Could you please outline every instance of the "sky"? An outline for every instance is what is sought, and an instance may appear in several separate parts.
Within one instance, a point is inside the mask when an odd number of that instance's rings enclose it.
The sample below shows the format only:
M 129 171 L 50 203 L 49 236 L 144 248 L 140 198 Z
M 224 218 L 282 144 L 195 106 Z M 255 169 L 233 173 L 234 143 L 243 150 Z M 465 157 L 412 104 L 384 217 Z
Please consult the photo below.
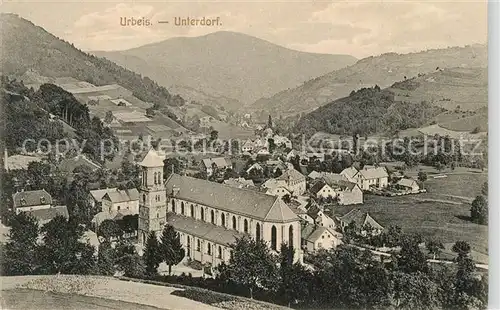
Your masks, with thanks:
M 361 58 L 389 52 L 404 53 L 420 51 L 427 49 L 487 42 L 487 1 L 438 1 L 414 0 L 380 1 L 373 0 L 327 1 L 318 0 L 302 1 L 177 1 L 173 2 L 163 1 L 152 2 L 140 1 L 122 1 L 69 0 L 62 2 L 3 0 L 0 11 L 18 14 L 83 50 L 122 50 L 181 36 L 194 37 L 218 31 L 234 31 L 254 36 L 291 49 L 315 53 L 346 54 Z M 207 18 L 220 18 L 220 26 L 174 26 L 174 17 Z M 120 26 L 120 17 L 152 20 L 152 26 Z M 157 21 L 170 21 L 162 25 Z

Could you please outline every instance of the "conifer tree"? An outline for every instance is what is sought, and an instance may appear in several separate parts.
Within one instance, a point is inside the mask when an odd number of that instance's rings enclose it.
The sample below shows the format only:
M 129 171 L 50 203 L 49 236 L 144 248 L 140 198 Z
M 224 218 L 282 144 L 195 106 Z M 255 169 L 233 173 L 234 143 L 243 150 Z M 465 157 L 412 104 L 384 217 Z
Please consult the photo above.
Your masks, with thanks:
M 169 269 L 169 275 L 171 275 L 171 270 L 173 265 L 176 265 L 181 262 L 185 255 L 185 251 L 181 243 L 179 234 L 175 231 L 174 227 L 170 225 L 166 225 L 162 233 L 160 247 L 161 256 L 162 260 L 168 265 Z

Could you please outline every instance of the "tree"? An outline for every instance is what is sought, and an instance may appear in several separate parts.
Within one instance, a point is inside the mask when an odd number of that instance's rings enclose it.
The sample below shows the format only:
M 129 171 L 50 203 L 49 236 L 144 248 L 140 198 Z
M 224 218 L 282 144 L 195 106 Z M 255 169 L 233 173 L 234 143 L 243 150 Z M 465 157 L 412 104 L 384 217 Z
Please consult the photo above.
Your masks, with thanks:
M 105 242 L 111 242 L 111 238 L 116 237 L 120 237 L 124 234 L 120 226 L 115 221 L 110 219 L 105 219 L 99 226 L 97 230 L 97 237 L 101 237 L 104 238 Z
M 276 147 L 276 145 L 274 139 L 270 138 L 268 140 L 268 144 L 269 148 L 268 146 L 269 153 L 271 153 L 271 154 L 275 151 Z
M 9 236 L 9 241 L 2 250 L 2 273 L 6 275 L 28 275 L 33 273 L 37 266 L 37 263 L 35 259 L 38 246 L 37 245 L 37 241 L 39 230 L 38 224 L 35 218 L 27 213 L 22 212 L 13 216 L 7 221 L 10 227 Z
M 113 117 L 113 112 L 111 111 L 107 111 L 105 115 L 104 122 L 104 123 L 109 124 L 113 121 L 114 115 Z
M 62 216 L 56 216 L 49 222 L 42 227 L 43 239 L 43 244 L 40 248 L 38 260 L 39 259 L 41 263 L 41 272 L 47 274 L 63 273 L 68 274 L 89 274 L 95 269 L 94 247 L 89 244 L 80 241 L 83 236 L 83 226 L 72 220 L 68 220 Z
M 160 264 L 162 260 L 162 254 L 160 250 L 160 246 L 155 232 L 151 231 L 147 239 L 143 257 L 146 268 L 146 273 L 149 275 L 155 275 Z
M 268 128 L 272 129 L 273 127 L 273 123 L 271 115 L 269 115 L 268 118 L 267 128 Z
M 397 260 L 398 268 L 402 271 L 406 273 L 421 272 L 425 273 L 428 271 L 428 267 L 426 259 L 424 253 L 423 254 L 419 247 L 418 241 L 415 237 L 411 236 L 406 236 L 403 240 L 401 250 L 397 256 Z
M 210 133 L 210 141 L 214 141 L 218 139 L 218 131 L 216 130 L 212 130 Z
M 185 251 L 181 244 L 180 239 L 179 233 L 175 231 L 174 227 L 170 225 L 166 225 L 162 232 L 162 235 L 160 241 L 160 250 L 162 257 L 163 261 L 168 265 L 169 269 L 169 275 L 171 274 L 171 270 L 173 265 L 180 263 L 185 256 Z
M 181 163 L 179 159 L 175 157 L 169 157 L 164 160 L 164 164 L 163 173 L 164 178 L 169 178 L 167 177 L 171 175 L 170 174 L 174 173 L 178 174 L 181 173 Z
M 427 179 L 428 178 L 426 173 L 422 171 L 421 170 L 418 174 L 418 180 L 423 183 L 424 183 Z
M 98 274 L 103 275 L 112 276 L 114 273 L 114 266 L 115 254 L 110 242 L 106 241 L 99 244 L 98 250 L 97 265 L 97 270 Z
M 439 241 L 434 240 L 430 240 L 426 242 L 426 247 L 429 254 L 433 255 L 433 259 L 437 259 L 435 258 L 440 255 L 441 251 L 444 249 L 444 245 Z
M 244 236 L 236 241 L 232 248 L 232 254 L 228 264 L 222 263 L 218 269 L 221 274 L 221 277 L 231 282 L 244 287 L 249 290 L 250 298 L 253 298 L 253 291 L 259 288 L 265 290 L 275 290 L 277 286 L 276 282 L 278 278 L 277 259 L 271 252 L 270 248 L 265 244 L 263 240 L 253 240 L 248 236 Z
M 486 197 L 488 196 L 488 182 L 484 182 L 481 189 L 481 194 Z
M 142 278 L 146 274 L 146 269 L 144 264 L 144 260 L 139 256 L 136 250 L 134 245 L 127 241 L 120 241 L 115 248 L 115 263 L 119 271 L 123 272 L 126 277 Z
M 485 197 L 480 195 L 476 197 L 472 203 L 470 211 L 472 221 L 479 224 L 486 225 L 488 224 L 488 204 L 485 198 Z

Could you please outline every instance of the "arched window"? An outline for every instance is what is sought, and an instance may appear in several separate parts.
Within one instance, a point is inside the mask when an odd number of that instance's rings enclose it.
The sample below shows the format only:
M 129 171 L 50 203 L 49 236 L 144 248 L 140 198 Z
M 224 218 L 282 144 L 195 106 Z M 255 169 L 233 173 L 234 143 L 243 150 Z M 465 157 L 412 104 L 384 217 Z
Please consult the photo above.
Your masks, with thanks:
M 161 172 L 158 172 L 158 184 L 161 185 L 162 183 L 162 179 Z
M 194 218 L 195 217 L 194 212 L 194 207 L 191 203 L 190 210 L 190 216 Z
M 215 224 L 215 215 L 214 210 L 211 210 L 211 223 L 214 224 Z
M 232 228 L 235 230 L 237 230 L 237 225 L 236 218 L 234 215 L 232 218 Z
M 294 241 L 294 236 L 293 225 L 290 225 L 289 228 L 289 244 L 287 245 L 292 246 L 294 245 L 293 239 Z
M 271 248 L 276 251 L 277 249 L 277 230 L 275 226 L 273 225 L 271 229 Z
M 248 222 L 246 218 L 244 221 L 244 232 L 247 233 L 248 233 Z
M 209 243 L 207 243 L 207 254 L 210 255 L 211 255 L 211 251 L 212 253 L 211 248 L 211 244 Z
M 200 239 L 197 239 L 197 249 L 196 249 L 199 253 L 201 250 L 201 244 Z
M 146 200 L 146 194 L 143 194 L 143 201 L 145 204 Z
M 154 176 L 154 184 L 157 185 L 157 174 L 155 171 Z
M 184 202 L 181 202 L 181 214 L 184 215 Z
M 218 256 L 216 256 L 220 259 L 222 259 L 222 250 L 221 246 L 218 246 Z
M 200 210 L 200 216 L 202 221 L 206 220 L 205 219 L 204 214 L 204 210 L 202 207 Z
M 172 212 L 176 213 L 176 205 L 175 200 L 172 200 Z
M 256 225 L 256 239 L 257 241 L 260 240 L 260 225 L 258 222 Z
M 223 213 L 221 213 L 221 226 L 225 226 L 223 227 L 227 226 L 225 224 L 225 214 Z
M 190 252 L 191 252 L 190 248 L 191 242 L 191 237 L 187 236 L 187 256 L 190 257 Z

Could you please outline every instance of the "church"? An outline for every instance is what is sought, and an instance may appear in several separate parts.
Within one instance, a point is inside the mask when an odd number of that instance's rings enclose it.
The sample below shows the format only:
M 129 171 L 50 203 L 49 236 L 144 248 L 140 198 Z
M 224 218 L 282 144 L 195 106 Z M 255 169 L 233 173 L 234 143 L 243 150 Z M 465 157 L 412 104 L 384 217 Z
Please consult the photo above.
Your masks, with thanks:
M 158 236 L 166 223 L 170 224 L 178 231 L 187 256 L 192 259 L 204 263 L 209 263 L 213 266 L 229 260 L 231 251 L 230 246 L 239 238 L 246 234 L 257 240 L 264 240 L 273 251 L 278 252 L 282 243 L 292 244 L 295 250 L 294 261 L 302 261 L 300 218 L 278 197 L 251 190 L 236 188 L 218 183 L 176 174 L 172 174 L 163 183 L 163 158 L 155 150 L 151 149 L 140 164 L 142 176 L 142 183 L 140 189 L 139 218 L 139 243 L 144 244 L 150 231 L 155 231 Z

